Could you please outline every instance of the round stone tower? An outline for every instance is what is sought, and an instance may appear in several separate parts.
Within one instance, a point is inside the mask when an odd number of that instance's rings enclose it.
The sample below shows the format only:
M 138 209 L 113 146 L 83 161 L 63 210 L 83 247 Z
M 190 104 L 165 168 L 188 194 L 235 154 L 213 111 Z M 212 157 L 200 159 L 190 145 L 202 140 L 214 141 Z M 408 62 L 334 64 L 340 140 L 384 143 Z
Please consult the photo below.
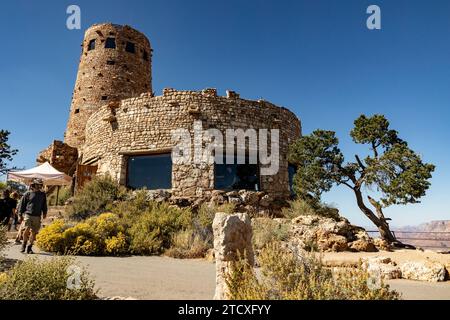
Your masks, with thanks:
M 145 92 L 152 92 L 151 67 L 152 50 L 149 41 L 144 34 L 130 27 L 107 23 L 109 24 L 96 24 L 86 30 L 82 46 L 82 50 L 77 77 L 72 99 L 69 118 L 65 134 L 65 143 L 73 147 L 79 148 L 83 145 L 85 137 L 85 125 L 91 114 L 109 102 L 137 96 Z

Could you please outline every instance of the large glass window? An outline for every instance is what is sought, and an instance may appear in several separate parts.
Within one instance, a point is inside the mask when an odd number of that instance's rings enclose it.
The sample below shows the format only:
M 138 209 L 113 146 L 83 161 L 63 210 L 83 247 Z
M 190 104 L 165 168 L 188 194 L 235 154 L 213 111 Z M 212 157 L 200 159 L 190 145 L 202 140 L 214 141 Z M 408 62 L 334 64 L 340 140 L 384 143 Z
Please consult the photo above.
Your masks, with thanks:
M 259 168 L 258 164 L 248 164 L 248 159 L 246 159 L 245 164 L 237 164 L 237 157 L 234 158 L 234 163 L 226 163 L 226 159 L 223 160 L 223 164 L 215 163 L 215 189 L 222 190 L 239 190 L 243 189 L 248 190 L 254 190 L 259 191 L 260 189 Z
M 171 189 L 172 173 L 172 166 L 171 153 L 152 155 L 138 156 L 130 156 L 128 159 L 127 186 L 132 189 L 138 189 L 145 188 L 150 190 L 153 189 Z

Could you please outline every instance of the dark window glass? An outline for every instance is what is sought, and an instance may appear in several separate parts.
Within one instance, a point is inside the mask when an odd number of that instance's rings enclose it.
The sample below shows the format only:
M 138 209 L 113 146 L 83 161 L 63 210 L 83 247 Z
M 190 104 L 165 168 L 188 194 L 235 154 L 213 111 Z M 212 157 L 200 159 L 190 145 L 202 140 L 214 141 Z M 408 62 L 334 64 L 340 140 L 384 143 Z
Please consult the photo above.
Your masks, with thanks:
M 108 60 L 107 63 L 107 65 L 115 65 L 115 61 L 113 60 Z
M 143 59 L 146 61 L 150 60 L 149 59 L 148 53 L 149 52 L 145 51 L 143 53 Z
M 103 96 L 102 95 L 101 100 L 107 100 L 108 98 L 108 96 Z
M 88 51 L 94 50 L 95 48 L 95 38 L 94 40 L 90 40 L 89 44 L 88 45 Z
M 133 156 L 128 158 L 128 169 L 127 184 L 129 188 L 136 189 L 146 188 L 147 189 L 171 189 L 172 171 L 172 165 L 171 154 L 164 154 L 140 156 Z
M 131 42 L 126 42 L 126 46 L 125 50 L 130 53 L 135 53 L 135 44 Z
M 239 190 L 243 189 L 250 190 L 260 190 L 259 172 L 259 168 L 258 164 L 248 164 L 248 159 L 246 159 L 245 164 L 237 164 L 237 160 L 235 156 L 233 164 L 227 163 L 224 158 L 223 164 L 215 164 L 215 189 L 222 190 Z
M 109 48 L 114 49 L 116 48 L 116 45 L 115 38 L 108 37 L 106 40 L 105 44 L 105 48 Z
M 294 175 L 295 175 L 297 171 L 297 167 L 291 164 L 288 165 L 289 184 L 290 192 L 293 197 L 295 194 L 293 186 L 294 179 Z

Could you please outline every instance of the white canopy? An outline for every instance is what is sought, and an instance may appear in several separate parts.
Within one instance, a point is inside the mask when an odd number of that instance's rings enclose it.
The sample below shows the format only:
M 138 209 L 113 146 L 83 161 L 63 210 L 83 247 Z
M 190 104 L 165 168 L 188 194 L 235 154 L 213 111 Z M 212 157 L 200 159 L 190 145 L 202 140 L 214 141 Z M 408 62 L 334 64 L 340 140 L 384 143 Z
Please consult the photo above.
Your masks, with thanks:
M 59 171 L 54 168 L 47 162 L 37 167 L 26 170 L 20 171 L 13 171 L 9 172 L 6 179 L 22 183 L 29 184 L 31 183 L 33 179 L 38 178 L 42 179 L 45 185 L 47 186 L 70 185 L 72 181 L 71 177 Z

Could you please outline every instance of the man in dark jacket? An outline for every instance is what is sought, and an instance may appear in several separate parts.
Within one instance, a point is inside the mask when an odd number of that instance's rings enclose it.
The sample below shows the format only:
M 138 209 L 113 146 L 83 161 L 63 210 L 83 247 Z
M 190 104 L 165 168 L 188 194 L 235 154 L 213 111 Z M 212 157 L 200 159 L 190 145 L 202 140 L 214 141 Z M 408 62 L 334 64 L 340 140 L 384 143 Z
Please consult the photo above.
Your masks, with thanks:
M 10 197 L 10 192 L 8 189 L 4 189 L 2 193 L 2 197 L 0 200 L 0 225 L 8 227 L 10 223 L 10 222 L 14 215 L 17 204 L 17 201 Z
M 41 179 L 34 179 L 30 186 L 30 190 L 22 197 L 19 207 L 19 214 L 23 219 L 25 229 L 23 237 L 23 242 L 21 251 L 22 253 L 26 252 L 32 255 L 32 246 L 41 226 L 41 218 L 45 219 L 47 214 L 47 203 L 46 194 L 42 191 L 43 183 Z M 29 244 L 27 245 L 29 239 Z

